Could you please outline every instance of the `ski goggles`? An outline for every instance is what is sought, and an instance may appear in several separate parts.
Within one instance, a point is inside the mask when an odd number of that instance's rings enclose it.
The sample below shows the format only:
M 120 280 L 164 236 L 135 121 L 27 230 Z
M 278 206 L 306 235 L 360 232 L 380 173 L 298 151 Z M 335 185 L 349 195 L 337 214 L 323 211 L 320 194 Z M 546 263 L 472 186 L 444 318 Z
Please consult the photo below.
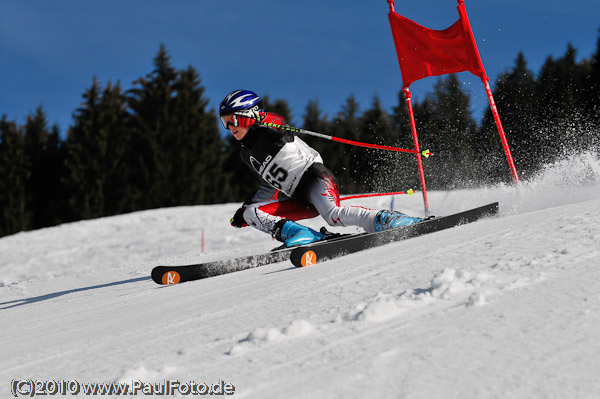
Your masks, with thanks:
M 229 129 L 230 125 L 235 127 L 239 126 L 238 117 L 234 114 L 230 114 L 226 115 L 222 115 L 220 118 L 222 123 L 225 128 L 225 129 Z

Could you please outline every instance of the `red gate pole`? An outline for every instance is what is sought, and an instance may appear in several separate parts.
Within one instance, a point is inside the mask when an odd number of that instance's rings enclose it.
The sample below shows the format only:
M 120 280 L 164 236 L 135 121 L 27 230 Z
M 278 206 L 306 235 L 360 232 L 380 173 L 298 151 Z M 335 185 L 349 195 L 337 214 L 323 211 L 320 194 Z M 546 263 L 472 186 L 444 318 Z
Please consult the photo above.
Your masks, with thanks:
M 492 93 L 489 83 L 489 78 L 488 80 L 486 76 L 485 82 L 482 78 L 482 83 L 484 84 L 488 99 L 493 115 L 501 140 L 504 150 L 514 182 L 517 184 L 519 183 L 519 178 L 512 156 L 506 137 L 499 115 Z
M 412 96 L 408 87 L 404 87 L 403 91 L 405 95 L 408 112 L 410 121 L 413 140 L 416 153 L 416 157 L 418 166 L 421 188 L 423 196 L 424 204 L 425 216 L 428 217 L 429 215 L 429 207 L 426 187 L 424 174 L 421 156 L 418 139 L 412 104 L 411 100 Z
M 414 145 L 416 153 L 415 152 L 418 167 L 419 171 L 419 175 L 422 194 L 423 196 L 425 217 L 429 216 L 429 207 L 425 180 L 421 156 L 416 127 L 411 99 L 412 95 L 410 92 L 409 87 L 404 87 L 403 90 L 405 97 L 410 121 L 413 140 Z M 394 0 L 387 0 L 389 5 L 389 9 L 391 13 L 395 12 Z
M 464 4 L 464 0 L 457 0 L 458 5 L 457 9 L 460 17 L 464 24 L 468 40 L 470 41 L 478 62 L 481 67 L 483 74 L 480 78 L 485 87 L 486 92 L 490 106 L 501 140 L 503 147 L 514 182 L 517 184 L 519 183 L 519 178 L 506 137 L 499 115 L 489 84 L 489 79 L 486 74 L 472 30 L 470 23 Z

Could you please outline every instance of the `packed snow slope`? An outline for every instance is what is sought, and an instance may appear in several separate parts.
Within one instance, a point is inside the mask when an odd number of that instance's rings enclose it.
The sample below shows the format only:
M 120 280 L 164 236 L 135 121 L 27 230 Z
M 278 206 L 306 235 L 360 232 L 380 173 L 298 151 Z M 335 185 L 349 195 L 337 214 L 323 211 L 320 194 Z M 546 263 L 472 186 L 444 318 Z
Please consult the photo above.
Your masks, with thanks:
M 285 262 L 181 285 L 161 287 L 148 278 L 153 265 L 184 264 L 269 250 L 278 243 L 251 228 L 233 229 L 228 223 L 238 204 L 160 209 L 64 225 L 0 238 L 0 314 L 2 345 L 0 360 L 0 397 L 9 397 L 12 379 L 73 380 L 80 382 L 158 382 L 166 380 L 212 384 L 221 380 L 235 387 L 235 398 L 600 398 L 600 164 L 595 154 L 584 154 L 549 167 L 541 176 L 518 187 L 501 186 L 475 190 L 430 193 L 431 211 L 439 216 L 499 200 L 500 216 L 352 255 L 301 270 Z M 395 197 L 395 209 L 418 215 L 422 210 L 421 195 Z M 390 207 L 389 197 L 355 203 L 375 207 Z M 313 227 L 324 225 L 320 219 L 307 221 Z M 205 253 L 201 252 L 202 230 L 205 234 Z

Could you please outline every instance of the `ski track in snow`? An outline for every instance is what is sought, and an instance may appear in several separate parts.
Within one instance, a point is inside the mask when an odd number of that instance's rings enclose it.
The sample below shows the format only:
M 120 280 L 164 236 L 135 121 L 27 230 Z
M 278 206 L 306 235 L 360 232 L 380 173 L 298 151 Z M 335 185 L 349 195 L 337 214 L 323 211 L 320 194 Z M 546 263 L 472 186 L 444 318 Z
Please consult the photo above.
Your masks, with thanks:
M 0 316 L 4 346 L 0 360 L 0 389 L 8 394 L 12 378 L 67 379 L 89 382 L 162 381 L 166 379 L 212 383 L 221 379 L 236 386 L 235 397 L 256 398 L 372 397 L 383 398 L 597 398 L 600 391 L 600 345 L 597 338 L 600 320 L 600 162 L 588 153 L 549 167 L 540 177 L 517 188 L 503 185 L 481 189 L 429 193 L 433 214 L 453 213 L 494 201 L 500 201 L 500 216 L 359 253 L 305 269 L 296 269 L 286 262 L 176 286 L 158 287 L 148 277 L 153 266 L 163 263 L 184 264 L 269 250 L 278 243 L 251 229 L 232 229 L 227 222 L 238 204 L 161 209 L 74 223 L 0 238 Z M 420 195 L 396 197 L 395 204 L 407 213 L 420 214 L 422 206 Z M 389 199 L 379 198 L 354 203 L 375 207 L 389 207 Z M 199 249 L 203 228 L 206 236 L 206 254 Z M 321 219 L 306 221 L 312 227 L 322 226 Z

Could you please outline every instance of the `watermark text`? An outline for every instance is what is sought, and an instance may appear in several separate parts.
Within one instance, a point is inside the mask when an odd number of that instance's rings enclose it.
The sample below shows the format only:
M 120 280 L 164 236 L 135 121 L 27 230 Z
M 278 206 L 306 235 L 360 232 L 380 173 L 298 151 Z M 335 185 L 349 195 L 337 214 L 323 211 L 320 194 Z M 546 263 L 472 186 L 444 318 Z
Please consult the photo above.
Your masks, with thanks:
M 129 382 L 80 382 L 76 380 L 47 380 L 25 379 L 12 379 L 11 384 L 11 392 L 14 397 L 55 396 L 75 396 L 79 395 L 86 396 L 132 396 L 141 395 L 152 396 L 156 395 L 171 396 L 179 395 L 186 396 L 215 396 L 234 395 L 236 386 L 221 379 L 211 384 L 203 382 L 199 383 L 193 381 L 183 382 L 173 379 L 166 379 L 156 382 L 144 382 L 140 380 L 133 380 Z

